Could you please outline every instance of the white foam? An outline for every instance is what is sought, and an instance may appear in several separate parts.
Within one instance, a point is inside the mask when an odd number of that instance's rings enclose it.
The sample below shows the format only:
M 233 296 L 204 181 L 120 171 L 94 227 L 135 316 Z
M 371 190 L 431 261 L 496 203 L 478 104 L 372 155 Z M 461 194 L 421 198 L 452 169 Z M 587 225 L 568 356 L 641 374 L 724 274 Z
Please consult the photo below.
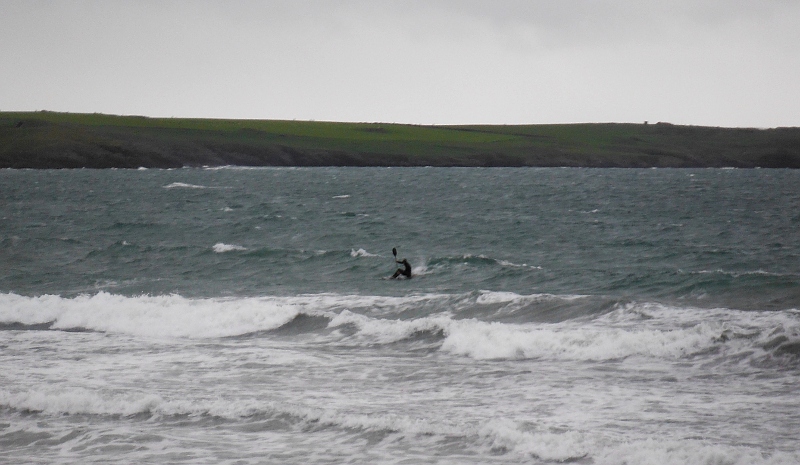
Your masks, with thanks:
M 519 264 L 505 260 L 496 260 L 497 263 L 502 266 L 514 268 L 526 268 L 538 270 L 540 270 L 543 268 L 541 266 L 537 266 L 525 264 Z
M 237 245 L 221 243 L 221 242 L 214 245 L 213 248 L 214 252 L 218 253 L 222 253 L 236 251 L 243 251 L 247 250 L 247 248 Z
M 564 324 L 538 325 L 529 324 L 517 325 L 471 320 L 459 320 L 451 323 L 446 331 L 447 336 L 441 349 L 454 354 L 469 356 L 476 359 L 511 359 L 534 358 L 580 360 L 608 360 L 634 356 L 644 356 L 675 359 L 708 348 L 714 344 L 714 338 L 720 335 L 720 329 L 700 326 L 681 330 L 662 331 L 653 329 L 641 329 L 637 330 L 600 326 Z
M 705 322 L 684 327 L 652 325 L 641 326 L 642 317 L 629 312 L 635 320 L 612 316 L 591 321 L 570 321 L 554 324 L 529 323 L 517 324 L 481 321 L 474 319 L 454 319 L 452 315 L 445 312 L 422 318 L 403 320 L 388 318 L 377 318 L 344 310 L 332 318 L 328 327 L 355 326 L 357 331 L 351 338 L 363 344 L 388 344 L 410 338 L 421 332 L 444 334 L 441 351 L 481 360 L 494 359 L 520 359 L 533 358 L 555 360 L 575 360 L 598 361 L 618 359 L 634 356 L 674 360 L 704 351 L 719 343 L 719 337 L 730 327 L 723 323 Z M 490 300 L 513 299 L 513 295 L 493 294 Z M 745 342 L 748 349 L 752 349 L 752 342 Z
M 361 339 L 365 339 L 370 343 L 387 344 L 403 340 L 421 332 L 433 332 L 441 330 L 449 326 L 451 319 L 445 315 L 409 320 L 376 319 L 345 310 L 331 320 L 328 327 L 337 327 L 349 324 L 355 325 L 359 330 L 357 336 Z
M 26 325 L 48 323 L 56 320 L 63 312 L 61 304 L 64 299 L 58 296 L 50 295 L 46 295 L 35 297 L 28 297 L 12 294 L 0 294 L 0 323 L 20 323 Z
M 654 439 L 648 439 L 624 443 L 607 447 L 599 451 L 594 457 L 594 463 L 598 465 L 613 465 L 625 463 L 635 464 L 678 465 L 694 464 L 701 465 L 795 465 L 800 463 L 800 452 L 774 452 L 770 454 L 764 454 L 762 450 L 744 446 L 734 446 L 715 444 L 704 441 L 694 440 L 669 441 Z
M 344 194 L 346 195 L 340 195 L 334 196 L 331 198 L 336 199 L 345 199 L 350 197 L 350 195 Z
M 166 189 L 181 188 L 200 189 L 204 189 L 208 188 L 206 186 L 189 184 L 188 183 L 176 182 L 175 182 L 164 186 L 162 186 Z
M 528 462 L 531 458 L 547 462 L 565 462 L 585 459 L 597 465 L 636 464 L 671 465 L 697 464 L 704 465 L 793 465 L 800 463 L 800 452 L 766 451 L 752 447 L 716 443 L 706 440 L 688 439 L 640 438 L 621 442 L 600 434 L 572 430 L 554 431 L 532 423 L 522 423 L 502 418 L 489 419 L 482 426 L 463 422 L 456 423 L 394 413 L 361 413 L 332 408 L 319 408 L 302 404 L 248 399 L 230 399 L 221 397 L 204 399 L 169 399 L 158 395 L 139 392 L 118 392 L 81 388 L 48 388 L 12 392 L 0 388 L 0 407 L 51 415 L 116 415 L 129 416 L 144 414 L 163 416 L 186 415 L 193 417 L 209 415 L 234 420 L 257 415 L 288 415 L 297 422 L 316 427 L 320 425 L 368 431 L 396 432 L 402 435 L 432 435 L 475 439 L 475 443 L 515 461 Z
M 373 431 L 397 431 L 409 434 L 450 434 L 457 435 L 462 432 L 453 425 L 434 424 L 428 420 L 388 413 L 383 415 L 373 415 L 341 412 L 335 409 L 319 408 L 270 401 L 217 399 L 197 400 L 169 400 L 153 394 L 139 393 L 121 394 L 81 388 L 35 390 L 23 392 L 0 391 L 0 406 L 22 411 L 38 412 L 49 415 L 117 415 L 130 416 L 140 414 L 169 415 L 188 415 L 193 416 L 210 415 L 233 420 L 256 415 L 290 415 L 299 422 Z
M 151 412 L 164 403 L 162 399 L 154 395 L 126 396 L 104 397 L 97 392 L 84 389 L 65 389 L 57 391 L 32 391 L 15 393 L 0 391 L 0 405 L 18 410 L 41 412 L 49 414 L 87 414 L 110 415 L 133 415 L 141 413 Z
M 481 290 L 476 300 L 477 304 L 501 304 L 524 303 L 559 300 L 570 301 L 588 297 L 580 295 L 565 295 L 543 294 L 538 294 L 522 295 L 511 292 Z
M 542 324 L 512 324 L 496 322 L 486 322 L 473 319 L 454 319 L 451 314 L 443 313 L 417 319 L 405 320 L 376 318 L 344 310 L 333 318 L 329 324 L 332 328 L 348 325 L 356 326 L 357 332 L 352 338 L 367 344 L 388 344 L 407 339 L 421 332 L 434 333 L 440 332 L 445 336 L 440 349 L 446 352 L 476 359 L 515 359 L 534 358 L 564 360 L 609 360 L 635 356 L 675 359 L 701 351 L 713 346 L 723 330 L 722 325 L 702 324 L 683 329 L 629 328 L 584 323 Z
M 400 312 L 428 304 L 437 305 L 443 305 L 454 297 L 446 294 L 425 294 L 404 296 L 400 297 L 368 295 L 345 295 L 328 293 L 295 296 L 287 298 L 293 305 L 302 306 L 304 312 L 314 310 L 324 312 L 327 316 L 335 317 L 341 310 L 356 310 L 360 313 L 368 313 L 374 315 L 393 315 Z
M 351 249 L 350 255 L 355 258 L 360 257 L 377 257 L 378 255 L 367 252 L 365 249 L 361 248 L 357 249 L 359 250 Z
M 257 414 L 284 413 L 292 413 L 292 409 L 276 409 L 276 404 L 271 402 L 261 403 L 244 400 L 233 401 L 220 398 L 209 400 L 170 400 L 154 394 L 131 392 L 125 394 L 117 392 L 103 392 L 96 389 L 89 390 L 84 388 L 69 388 L 65 389 L 50 389 L 19 392 L 0 391 L 0 406 L 26 411 L 39 412 L 50 415 L 72 414 L 105 415 L 119 415 L 128 416 L 147 413 L 157 415 L 211 415 L 229 419 L 243 418 Z
M 429 269 L 426 265 L 422 264 L 418 265 L 413 266 L 412 271 L 413 276 L 418 277 L 427 275 L 432 273 L 434 271 Z
M 447 434 L 455 436 L 461 435 L 465 432 L 454 425 L 437 423 L 421 418 L 414 418 L 407 416 L 389 413 L 385 414 L 368 414 L 345 413 L 335 409 L 328 409 L 314 408 L 297 405 L 279 404 L 269 404 L 274 411 L 291 415 L 311 424 L 320 424 L 371 431 L 393 431 L 408 434 L 423 434 L 427 435 L 440 434 Z
M 800 451 L 787 452 L 775 451 L 767 453 L 760 449 L 744 446 L 715 443 L 703 440 L 650 438 L 630 440 L 623 442 L 613 441 L 601 435 L 574 431 L 552 432 L 530 425 L 526 427 L 506 419 L 495 419 L 490 421 L 477 432 L 480 440 L 496 451 L 506 452 L 528 460 L 533 457 L 547 462 L 562 462 L 577 461 L 588 457 L 593 464 L 602 465 L 636 464 L 661 465 L 795 465 L 800 462 Z
M 149 336 L 209 337 L 232 336 L 273 329 L 283 325 L 299 314 L 318 315 L 333 318 L 347 308 L 375 314 L 391 314 L 431 302 L 438 305 L 453 296 L 434 294 L 403 297 L 324 294 L 315 294 L 281 297 L 210 299 L 189 299 L 178 295 L 129 297 L 101 292 L 94 295 L 83 295 L 73 298 L 50 295 L 31 297 L 0 293 L 0 323 L 19 323 L 27 325 L 53 323 L 53 329 L 82 328 L 92 330 Z
M 761 269 L 756 270 L 735 272 L 736 271 L 728 271 L 721 269 L 716 269 L 714 270 L 702 270 L 690 272 L 690 274 L 720 274 L 736 278 L 752 276 L 786 277 L 797 277 L 798 275 L 794 273 L 782 273 L 772 272 Z
M 0 322 L 7 323 L 39 324 L 52 322 L 52 329 L 65 329 L 80 328 L 92 330 L 156 337 L 218 337 L 231 336 L 272 329 L 282 326 L 299 314 L 299 307 L 276 300 L 252 298 L 240 299 L 187 299 L 177 295 L 127 297 L 102 292 L 91 296 L 85 295 L 70 299 L 55 296 L 25 297 L 9 294 L 0 294 Z
M 569 431 L 561 433 L 556 433 L 545 431 L 526 431 L 510 420 L 498 419 L 488 422 L 478 433 L 482 440 L 488 443 L 492 449 L 512 452 L 516 455 L 531 456 L 550 462 L 564 462 L 589 456 L 596 446 L 593 441 L 579 432 Z
M 520 295 L 512 292 L 488 291 L 481 291 L 477 298 L 476 302 L 480 304 L 508 303 L 517 301 L 520 297 Z
M 278 328 L 300 314 L 323 316 L 330 319 L 329 327 L 355 326 L 357 332 L 347 337 L 360 344 L 389 344 L 425 333 L 443 335 L 440 350 L 450 354 L 478 359 L 535 359 L 604 361 L 634 356 L 675 360 L 714 348 L 726 354 L 765 355 L 763 348 L 781 336 L 789 342 L 800 339 L 800 312 L 742 312 L 725 309 L 698 309 L 669 307 L 656 304 L 632 304 L 600 316 L 549 324 L 494 322 L 455 318 L 460 309 L 479 303 L 498 303 L 507 306 L 533 299 L 580 298 L 576 296 L 529 295 L 485 291 L 461 295 L 429 294 L 398 297 L 326 294 L 255 298 L 189 299 L 178 295 L 125 297 L 104 292 L 70 298 L 48 295 L 31 297 L 0 293 L 0 323 L 29 325 L 51 323 L 53 329 L 82 329 L 154 337 L 182 337 L 199 338 L 233 336 Z M 397 315 L 409 311 L 419 311 L 429 315 L 411 319 L 398 319 Z

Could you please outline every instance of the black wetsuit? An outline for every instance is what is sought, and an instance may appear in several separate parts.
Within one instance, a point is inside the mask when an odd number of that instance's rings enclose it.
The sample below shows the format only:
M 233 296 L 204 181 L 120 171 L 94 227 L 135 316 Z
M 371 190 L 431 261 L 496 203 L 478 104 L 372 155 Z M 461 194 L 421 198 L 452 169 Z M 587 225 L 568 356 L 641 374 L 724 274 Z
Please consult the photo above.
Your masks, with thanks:
M 392 277 L 392 278 L 396 278 L 400 276 L 401 274 L 410 279 L 412 276 L 411 270 L 412 271 L 410 263 L 405 259 L 401 261 L 395 261 L 404 265 L 404 269 L 397 269 L 397 270 Z

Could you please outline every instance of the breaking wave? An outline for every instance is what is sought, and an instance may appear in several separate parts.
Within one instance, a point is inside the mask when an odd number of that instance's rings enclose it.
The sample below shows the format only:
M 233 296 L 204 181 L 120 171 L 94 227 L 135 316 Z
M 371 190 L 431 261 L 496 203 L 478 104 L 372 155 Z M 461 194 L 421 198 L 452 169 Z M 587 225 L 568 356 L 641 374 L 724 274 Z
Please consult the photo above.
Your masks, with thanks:
M 214 299 L 189 299 L 178 295 L 128 297 L 102 292 L 71 298 L 48 295 L 36 297 L 0 293 L 0 328 L 11 329 L 89 330 L 151 337 L 217 338 L 269 333 L 279 329 L 286 335 L 315 332 L 327 343 L 366 346 L 418 341 L 422 337 L 442 352 L 478 360 L 529 359 L 604 361 L 632 357 L 644 357 L 673 360 L 713 353 L 722 358 L 757 360 L 776 357 L 800 362 L 800 311 L 750 312 L 723 309 L 702 309 L 673 307 L 656 304 L 617 304 L 612 310 L 549 323 L 515 317 L 507 321 L 507 315 L 526 311 L 533 305 L 548 305 L 554 300 L 563 305 L 584 300 L 581 296 L 518 295 L 511 293 L 482 292 L 456 296 L 435 294 L 401 297 L 324 294 L 277 297 Z
M 218 243 L 213 246 L 214 252 L 218 253 L 222 253 L 236 251 L 244 251 L 248 249 L 242 246 L 222 243 Z
M 179 182 L 176 182 L 163 186 L 166 189 L 180 188 L 199 189 L 206 189 L 207 187 L 208 186 L 197 185 Z
M 682 464 L 688 463 L 738 465 L 785 465 L 798 463 L 799 453 L 777 451 L 770 454 L 750 447 L 715 444 L 700 440 L 649 439 L 619 442 L 588 431 L 559 430 L 502 419 L 492 419 L 482 423 L 434 420 L 398 414 L 362 414 L 331 408 L 310 407 L 301 404 L 270 401 L 217 399 L 197 400 L 166 399 L 156 394 L 113 394 L 84 389 L 19 391 L 0 391 L 0 409 L 51 416 L 70 415 L 93 415 L 144 419 L 149 422 L 179 418 L 183 425 L 196 422 L 201 424 L 211 418 L 227 421 L 243 421 L 269 424 L 272 428 L 314 430 L 327 429 L 395 435 L 398 440 L 405 436 L 419 436 L 461 443 L 470 448 L 484 449 L 490 453 L 516 457 L 524 461 L 535 459 L 559 463 L 587 460 L 599 464 L 635 463 Z

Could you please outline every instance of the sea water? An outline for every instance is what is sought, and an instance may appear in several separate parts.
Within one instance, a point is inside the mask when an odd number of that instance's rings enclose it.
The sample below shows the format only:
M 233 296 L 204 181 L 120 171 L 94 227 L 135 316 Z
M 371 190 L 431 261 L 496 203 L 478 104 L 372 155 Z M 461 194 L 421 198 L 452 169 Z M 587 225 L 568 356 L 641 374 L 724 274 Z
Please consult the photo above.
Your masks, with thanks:
M 800 170 L 678 170 L 380 168 L 228 169 L 0 171 L 0 463 L 417 464 L 577 463 L 582 464 L 798 464 L 800 454 Z M 396 269 L 392 248 L 413 265 L 411 280 L 386 280 Z

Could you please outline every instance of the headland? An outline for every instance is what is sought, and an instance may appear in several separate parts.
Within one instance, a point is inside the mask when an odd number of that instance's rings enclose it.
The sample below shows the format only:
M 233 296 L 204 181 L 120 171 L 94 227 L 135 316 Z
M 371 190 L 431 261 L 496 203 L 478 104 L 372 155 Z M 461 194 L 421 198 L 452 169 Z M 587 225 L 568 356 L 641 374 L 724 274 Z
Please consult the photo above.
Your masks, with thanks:
M 643 124 L 604 123 L 596 124 L 427 126 L 402 124 L 264 120 L 157 118 L 39 111 L 35 112 L 0 112 L 0 168 L 58 169 L 63 168 L 170 168 L 200 166 L 386 166 L 543 167 L 688 168 L 711 167 L 762 168 L 800 168 L 800 127 L 766 129 L 683 126 L 665 123 Z

